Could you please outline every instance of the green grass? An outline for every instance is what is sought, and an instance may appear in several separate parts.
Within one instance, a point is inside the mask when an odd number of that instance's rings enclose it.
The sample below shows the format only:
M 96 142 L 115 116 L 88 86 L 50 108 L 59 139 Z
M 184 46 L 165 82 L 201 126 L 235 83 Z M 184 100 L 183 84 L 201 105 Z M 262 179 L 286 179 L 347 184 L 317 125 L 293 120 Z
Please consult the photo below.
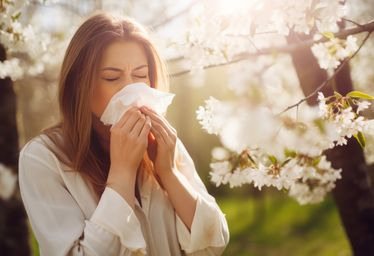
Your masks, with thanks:
M 291 199 L 286 196 L 276 195 L 266 195 L 261 199 L 228 197 L 216 198 L 222 210 L 226 215 L 230 232 L 230 241 L 225 251 L 224 255 L 229 256 L 233 255 L 238 256 L 274 255 L 279 256 L 285 255 L 290 256 L 306 256 L 311 255 L 315 256 L 334 255 L 340 256 L 351 255 L 351 251 L 334 204 L 329 197 L 323 203 L 315 205 L 301 206 Z
M 228 196 L 217 198 L 217 201 L 225 214 L 228 222 L 230 234 L 230 241 L 224 253 L 224 256 L 280 256 L 284 255 L 291 256 L 332 256 L 344 256 L 351 255 L 350 248 L 340 221 L 337 211 L 333 202 L 330 197 L 320 204 L 314 205 L 302 206 L 298 204 L 292 199 L 285 195 L 275 194 L 263 194 L 261 198 L 256 199 L 252 197 L 232 196 Z M 37 243 L 31 231 L 30 243 L 35 256 L 39 255 Z
M 38 245 L 37 240 L 36 240 L 31 227 L 29 222 L 28 221 L 29 235 L 30 233 L 29 241 L 30 247 L 32 251 L 33 255 L 32 253 L 33 256 L 37 256 L 41 255 L 39 253 L 39 249 Z

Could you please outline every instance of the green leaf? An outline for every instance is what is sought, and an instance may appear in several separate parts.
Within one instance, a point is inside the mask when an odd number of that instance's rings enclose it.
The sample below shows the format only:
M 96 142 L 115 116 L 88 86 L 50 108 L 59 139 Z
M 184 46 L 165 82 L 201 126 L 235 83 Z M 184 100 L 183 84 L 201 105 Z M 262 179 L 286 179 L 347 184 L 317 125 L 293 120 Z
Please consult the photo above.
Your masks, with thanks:
M 256 164 L 254 160 L 250 155 L 250 154 L 247 153 L 247 156 L 250 161 L 254 164 Z
M 313 120 L 313 122 L 317 127 L 322 134 L 325 134 L 326 132 L 326 131 L 323 120 L 320 118 Z
M 272 155 L 268 155 L 268 157 L 272 164 L 276 165 L 277 163 L 277 158 L 276 157 Z
M 318 157 L 314 158 L 312 162 L 312 166 L 317 166 L 319 163 L 321 159 L 321 157 Z
M 285 156 L 288 157 L 292 158 L 296 157 L 297 153 L 295 151 L 287 149 L 285 149 Z
M 19 20 L 19 18 L 21 14 L 21 13 L 19 10 L 18 12 L 12 15 L 11 18 L 13 22 L 17 20 L 18 18 Z
M 344 100 L 343 103 L 343 108 L 345 109 L 349 107 L 350 107 L 350 105 L 348 101 L 346 100 Z
M 323 32 L 322 35 L 329 39 L 330 39 L 330 40 L 335 38 L 334 34 L 331 32 Z
M 353 91 L 349 92 L 346 96 L 353 98 L 357 98 L 364 99 L 374 100 L 374 97 L 363 92 L 359 91 Z
M 285 160 L 281 165 L 281 167 L 284 167 L 287 163 L 291 161 L 291 158 L 289 158 Z
M 358 132 L 358 133 L 354 135 L 354 136 L 362 148 L 364 148 L 366 144 L 366 140 L 364 134 L 362 132 Z

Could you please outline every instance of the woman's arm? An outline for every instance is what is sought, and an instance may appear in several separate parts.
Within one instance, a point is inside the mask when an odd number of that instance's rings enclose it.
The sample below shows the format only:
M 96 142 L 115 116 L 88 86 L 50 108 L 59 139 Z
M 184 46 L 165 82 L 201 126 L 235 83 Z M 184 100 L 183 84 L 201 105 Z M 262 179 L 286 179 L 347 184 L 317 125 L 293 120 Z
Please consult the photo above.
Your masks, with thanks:
M 145 248 L 146 244 L 141 229 L 140 224 L 132 208 L 120 194 L 110 187 L 106 187 L 95 210 L 90 218 L 86 219 L 78 204 L 68 191 L 61 176 L 58 172 L 58 165 L 56 157 L 41 143 L 37 141 L 30 141 L 21 149 L 19 160 L 19 183 L 21 195 L 32 228 L 39 245 L 41 255 L 69 255 L 73 256 L 80 255 L 134 255 L 136 251 L 141 255 L 145 255 Z
M 177 170 L 173 170 L 169 172 L 165 172 L 161 175 L 159 175 L 163 186 L 166 191 L 169 198 L 175 210 L 190 231 L 192 224 L 197 202 L 197 193 L 185 179 L 185 177 Z
M 140 110 L 152 118 L 152 126 L 151 130 L 155 137 L 158 144 L 156 157 L 154 161 L 155 172 L 160 178 L 162 185 L 170 198 L 176 213 L 176 227 L 178 239 L 182 249 L 189 255 L 221 255 L 227 244 L 229 239 L 229 235 L 228 226 L 224 215 L 217 204 L 214 197 L 209 194 L 205 186 L 198 175 L 192 159 L 181 141 L 177 136 L 177 132 L 166 119 L 164 116 L 159 114 L 154 111 L 143 106 Z M 174 157 L 177 156 L 177 161 Z
M 229 232 L 227 222 L 225 216 L 220 209 L 214 197 L 209 194 L 197 172 L 192 159 L 180 139 L 177 137 L 176 149 L 177 147 L 177 156 L 180 162 L 179 169 L 172 172 L 168 172 L 162 179 L 163 185 L 176 212 L 177 235 L 182 249 L 190 256 L 217 255 L 221 255 L 229 242 Z

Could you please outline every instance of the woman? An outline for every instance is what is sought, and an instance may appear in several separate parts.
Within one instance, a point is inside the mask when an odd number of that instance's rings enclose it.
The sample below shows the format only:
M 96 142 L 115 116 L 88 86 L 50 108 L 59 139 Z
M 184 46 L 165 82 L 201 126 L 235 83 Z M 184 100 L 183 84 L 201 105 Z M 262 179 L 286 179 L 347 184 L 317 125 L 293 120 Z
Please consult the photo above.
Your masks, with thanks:
M 144 28 L 132 20 L 101 13 L 91 17 L 82 24 L 73 37 L 67 49 L 62 66 L 59 84 L 59 104 L 61 119 L 59 123 L 45 130 L 27 143 L 20 152 L 19 163 L 19 183 L 22 199 L 42 255 L 158 255 L 162 256 L 193 255 L 221 255 L 229 240 L 229 232 L 225 217 L 213 197 L 208 193 L 195 168 L 193 161 L 183 144 L 177 136 L 176 131 L 165 118 L 150 109 L 133 107 L 123 115 L 119 121 L 110 127 L 100 122 L 100 117 L 112 96 L 126 85 L 136 82 L 143 82 L 154 88 L 167 91 L 168 83 L 165 66 Z

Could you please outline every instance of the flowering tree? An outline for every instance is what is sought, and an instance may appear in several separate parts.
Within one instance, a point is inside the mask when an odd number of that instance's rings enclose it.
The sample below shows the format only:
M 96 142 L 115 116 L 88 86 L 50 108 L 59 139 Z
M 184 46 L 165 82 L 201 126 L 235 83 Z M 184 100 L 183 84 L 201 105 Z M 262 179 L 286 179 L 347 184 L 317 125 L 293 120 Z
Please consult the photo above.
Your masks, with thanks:
M 0 43 L 8 54 L 8 60 L 0 59 L 0 78 L 16 81 L 42 75 L 54 79 L 66 45 L 72 31 L 65 32 L 64 37 L 57 33 L 40 33 L 37 26 L 23 25 L 21 10 L 29 10 L 43 4 L 55 5 L 76 14 L 70 21 L 70 27 L 76 28 L 82 19 L 96 9 L 125 13 L 150 26 L 169 59 L 169 64 L 186 67 L 170 76 L 175 77 L 189 74 L 200 75 L 206 69 L 227 65 L 229 80 L 228 86 L 238 97 L 231 101 L 219 100 L 212 96 L 196 112 L 198 120 L 206 132 L 219 136 L 223 147 L 213 148 L 210 178 L 216 185 L 227 184 L 232 188 L 246 184 L 252 184 L 259 189 L 269 186 L 284 190 L 301 204 L 322 202 L 327 192 L 332 191 L 354 251 L 357 255 L 374 251 L 374 192 L 370 182 L 367 163 L 374 162 L 374 122 L 370 117 L 370 105 L 372 100 L 374 71 L 366 66 L 372 62 L 374 52 L 367 50 L 374 44 L 370 37 L 374 24 L 370 1 L 314 0 L 299 1 L 295 0 L 272 1 L 268 0 L 238 1 L 195 0 L 188 2 L 164 0 L 150 6 L 149 1 L 126 2 L 120 3 L 114 1 L 83 1 L 82 9 L 63 1 L 0 1 Z M 172 25 L 185 29 L 171 30 Z M 352 88 L 355 81 L 359 90 Z
M 374 120 L 362 115 L 374 98 L 366 93 L 354 90 L 348 62 L 355 57 L 367 42 L 374 28 L 373 17 L 361 10 L 373 8 L 366 1 L 319 1 L 269 1 L 204 1 L 190 15 L 188 33 L 173 42 L 181 56 L 175 55 L 173 60 L 184 61 L 190 68 L 172 74 L 178 76 L 190 73 L 197 74 L 203 69 L 229 65 L 230 87 L 237 95 L 237 100 L 225 101 L 211 97 L 196 112 L 198 120 L 207 133 L 218 135 L 223 146 L 212 150 L 211 179 L 216 185 L 227 184 L 233 187 L 251 184 L 260 189 L 264 186 L 270 186 L 285 190 L 301 204 L 322 202 L 327 192 L 335 188 L 333 193 L 354 252 L 359 255 L 374 251 L 373 243 L 374 221 L 374 198 L 363 150 L 366 146 L 367 137 L 371 142 L 374 134 Z M 369 59 L 374 53 L 359 56 L 361 61 Z M 370 160 L 372 150 L 368 150 L 366 156 Z M 364 74 L 360 72 L 359 76 L 372 75 Z
M 313 63 L 305 63 L 306 57 L 297 60 L 297 52 L 314 54 L 321 68 L 331 72 L 330 78 L 322 78 L 317 88 L 304 88 L 312 91 L 296 104 L 286 107 L 295 96 L 282 102 L 274 102 L 273 97 L 267 97 L 254 103 L 250 97 L 256 92 L 249 92 L 245 81 L 234 81 L 230 84 L 241 99 L 233 102 L 223 102 L 211 97 L 197 112 L 197 118 L 208 133 L 219 135 L 223 145 L 232 152 L 220 152 L 214 155 L 220 158 L 212 164 L 212 179 L 217 185 L 229 183 L 231 187 L 253 182 L 255 186 L 260 188 L 264 185 L 286 188 L 301 204 L 321 201 L 325 193 L 333 188 L 336 179 L 340 178 L 340 170 L 332 168 L 322 154 L 324 150 L 347 144 L 347 139 L 354 135 L 363 148 L 365 143 L 364 133 L 373 133 L 373 122 L 359 115 L 361 111 L 368 108 L 373 97 L 361 92 L 352 92 L 343 96 L 338 92 L 326 99 L 322 92 L 336 77 L 346 64 L 361 48 L 374 28 L 373 22 L 363 25 L 357 25 L 356 29 L 339 31 L 339 23 L 345 15 L 346 6 L 343 1 L 301 1 L 280 1 L 276 4 L 266 1 L 254 1 L 239 5 L 236 11 L 244 16 L 237 15 L 235 19 L 227 19 L 226 8 L 215 5 L 206 1 L 208 8 L 204 9 L 193 18 L 197 22 L 188 32 L 184 42 L 178 42 L 177 46 L 182 47 L 185 53 L 184 58 L 189 60 L 189 64 L 196 69 L 228 64 L 255 57 L 245 71 L 256 77 L 257 68 L 267 75 L 291 80 L 274 67 L 278 62 L 290 69 L 289 60 L 282 53 L 290 53 L 294 64 L 301 64 L 305 67 L 313 67 Z M 319 107 L 300 106 L 304 101 L 315 98 L 318 92 Z M 356 38 L 351 34 L 367 32 L 359 47 Z M 268 95 L 275 92 L 267 92 L 268 86 L 260 81 L 255 81 L 256 85 L 262 86 L 263 94 Z M 294 108 L 297 110 L 297 118 L 287 112 Z M 281 81 L 269 81 L 280 86 L 285 86 Z M 175 76 L 190 72 L 189 70 L 174 74 Z M 242 42 L 243 38 L 251 44 Z M 278 46 L 282 39 L 284 45 Z M 261 57 L 274 53 L 277 55 Z M 300 79 L 300 72 L 295 68 Z M 307 184 L 313 179 L 313 184 Z

